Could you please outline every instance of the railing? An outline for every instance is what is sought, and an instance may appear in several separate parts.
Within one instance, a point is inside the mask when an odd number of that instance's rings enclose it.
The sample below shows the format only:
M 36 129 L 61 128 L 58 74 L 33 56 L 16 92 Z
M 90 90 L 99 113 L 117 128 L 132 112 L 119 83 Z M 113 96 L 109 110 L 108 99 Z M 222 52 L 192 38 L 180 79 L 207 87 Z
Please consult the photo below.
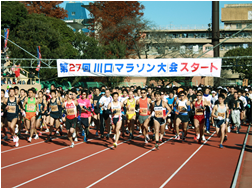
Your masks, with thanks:
M 12 84 L 14 83 L 24 85 L 29 85 L 40 84 L 40 79 L 33 77 L 35 78 L 20 78 L 19 80 L 15 77 L 2 77 L 1 84 L 1 85 L 8 84 Z

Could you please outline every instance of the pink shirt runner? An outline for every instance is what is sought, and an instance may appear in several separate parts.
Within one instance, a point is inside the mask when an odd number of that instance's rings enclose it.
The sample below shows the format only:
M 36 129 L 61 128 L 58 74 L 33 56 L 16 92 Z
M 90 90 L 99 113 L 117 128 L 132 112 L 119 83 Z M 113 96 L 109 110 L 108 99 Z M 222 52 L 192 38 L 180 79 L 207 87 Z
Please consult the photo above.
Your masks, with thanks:
M 80 98 L 80 99 L 77 100 L 79 104 L 81 107 L 84 106 L 87 108 L 91 107 L 91 104 L 89 99 L 86 99 L 84 100 Z M 88 111 L 84 112 L 81 112 L 81 118 L 88 118 L 88 113 L 89 115 Z

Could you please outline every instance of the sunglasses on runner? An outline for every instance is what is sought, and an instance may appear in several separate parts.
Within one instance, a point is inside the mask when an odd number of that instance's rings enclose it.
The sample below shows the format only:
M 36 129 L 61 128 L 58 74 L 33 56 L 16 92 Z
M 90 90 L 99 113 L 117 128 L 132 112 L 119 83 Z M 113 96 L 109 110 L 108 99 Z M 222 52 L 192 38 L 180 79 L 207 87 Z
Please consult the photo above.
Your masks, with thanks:
M 184 95 L 179 95 L 182 96 L 186 96 Z
M 147 92 L 141 92 L 141 94 L 145 94 Z

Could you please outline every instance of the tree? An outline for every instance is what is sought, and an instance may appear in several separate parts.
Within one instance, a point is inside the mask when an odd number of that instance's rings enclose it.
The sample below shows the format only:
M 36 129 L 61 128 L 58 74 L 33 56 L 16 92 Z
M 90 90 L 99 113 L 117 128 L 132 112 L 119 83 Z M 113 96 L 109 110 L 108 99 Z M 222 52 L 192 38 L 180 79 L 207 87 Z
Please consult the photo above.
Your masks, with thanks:
M 140 2 L 134 1 L 98 1 L 90 4 L 90 14 L 94 19 L 93 30 L 96 30 L 96 36 L 100 42 L 106 45 L 115 40 L 120 41 L 125 43 L 127 47 L 126 56 L 127 56 L 135 50 L 131 47 L 135 44 L 134 43 L 133 39 L 137 41 L 140 39 L 139 30 L 138 26 L 134 25 L 130 20 L 139 19 L 143 16 L 143 12 L 144 6 L 139 3 Z
M 59 19 L 63 19 L 66 17 L 68 17 L 67 12 L 67 11 L 62 8 L 59 7 L 59 4 L 63 3 L 63 1 L 19 1 L 24 4 L 27 9 L 29 14 L 35 13 L 38 14 L 44 14 L 45 16 L 59 18 Z
M 11 40 L 32 54 L 36 56 L 37 54 L 36 47 L 39 46 L 41 47 L 42 58 L 47 59 L 52 59 L 65 58 L 74 59 L 80 53 L 71 45 L 74 40 L 74 32 L 67 26 L 65 22 L 59 19 L 54 18 L 45 16 L 41 14 L 28 14 L 26 19 L 21 22 L 18 26 L 13 29 L 10 33 L 9 39 Z M 11 51 L 11 58 L 33 58 L 27 53 L 16 46 L 8 42 L 9 51 Z M 56 69 L 45 69 L 41 68 L 40 73 L 41 77 L 46 80 L 54 76 L 58 74 Z M 22 66 L 30 66 L 30 62 L 22 62 Z M 55 62 L 50 66 L 57 66 Z M 41 67 L 45 66 L 42 62 Z
M 78 50 L 79 54 L 76 58 L 81 59 L 120 59 L 125 57 L 125 52 L 126 46 L 123 42 L 119 42 L 115 40 L 110 42 L 108 45 L 101 45 L 95 38 L 87 36 L 82 32 L 76 32 L 75 34 L 75 38 L 72 44 L 73 44 L 74 48 Z M 124 80 L 124 77 L 105 77 L 104 80 L 107 84 L 109 86 L 113 86 L 114 84 L 118 84 Z M 85 81 L 86 77 L 69 77 L 68 79 L 74 86 L 77 82 L 84 81 Z
M 1 29 L 8 28 L 10 28 L 10 31 L 12 31 L 14 27 L 15 27 L 21 23 L 26 17 L 28 13 L 24 5 L 16 1 L 1 1 Z
M 252 47 L 249 47 L 245 49 L 243 48 L 238 48 L 230 50 L 229 51 L 225 53 L 224 57 L 234 57 L 230 59 L 223 59 L 223 65 L 231 65 L 231 67 L 228 67 L 234 72 L 243 73 L 245 78 L 251 79 L 252 75 L 252 58 L 246 58 L 240 59 L 236 57 L 241 56 L 251 56 L 252 52 Z

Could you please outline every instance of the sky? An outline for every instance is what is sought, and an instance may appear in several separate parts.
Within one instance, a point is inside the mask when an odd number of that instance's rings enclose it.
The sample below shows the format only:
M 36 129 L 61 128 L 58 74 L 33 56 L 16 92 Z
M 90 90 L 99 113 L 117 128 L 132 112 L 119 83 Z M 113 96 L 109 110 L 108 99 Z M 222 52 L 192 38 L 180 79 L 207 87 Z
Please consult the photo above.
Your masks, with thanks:
M 144 13 L 144 18 L 152 22 L 156 27 L 165 28 L 169 29 L 170 28 L 189 27 L 207 27 L 208 23 L 211 23 L 212 5 L 212 1 L 139 1 L 145 6 Z M 252 1 L 219 1 L 220 15 L 220 23 L 221 27 L 223 24 L 221 21 L 221 8 L 224 8 L 224 4 L 243 4 L 252 3 Z M 66 2 L 69 2 L 68 1 L 63 1 L 65 2 L 59 5 L 65 9 Z M 81 1 L 86 5 L 92 1 Z M 77 2 L 79 1 L 74 1 Z

